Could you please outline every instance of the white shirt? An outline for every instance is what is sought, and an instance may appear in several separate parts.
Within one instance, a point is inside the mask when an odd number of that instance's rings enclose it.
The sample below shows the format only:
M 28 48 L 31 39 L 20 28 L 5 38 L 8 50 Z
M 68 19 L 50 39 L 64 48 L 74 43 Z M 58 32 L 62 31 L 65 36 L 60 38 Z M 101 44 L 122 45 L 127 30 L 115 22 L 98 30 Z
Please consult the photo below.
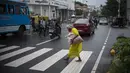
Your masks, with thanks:
M 45 21 L 43 20 L 41 20 L 40 23 L 44 28 L 45 26 Z

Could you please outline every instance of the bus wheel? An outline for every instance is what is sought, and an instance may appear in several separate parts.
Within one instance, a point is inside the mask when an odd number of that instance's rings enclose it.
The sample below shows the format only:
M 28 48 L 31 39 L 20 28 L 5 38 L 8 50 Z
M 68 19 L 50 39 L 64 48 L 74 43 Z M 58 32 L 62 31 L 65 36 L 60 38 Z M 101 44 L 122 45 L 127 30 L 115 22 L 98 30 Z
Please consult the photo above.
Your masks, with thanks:
M 25 26 L 20 26 L 18 33 L 19 36 L 23 36 L 25 30 Z

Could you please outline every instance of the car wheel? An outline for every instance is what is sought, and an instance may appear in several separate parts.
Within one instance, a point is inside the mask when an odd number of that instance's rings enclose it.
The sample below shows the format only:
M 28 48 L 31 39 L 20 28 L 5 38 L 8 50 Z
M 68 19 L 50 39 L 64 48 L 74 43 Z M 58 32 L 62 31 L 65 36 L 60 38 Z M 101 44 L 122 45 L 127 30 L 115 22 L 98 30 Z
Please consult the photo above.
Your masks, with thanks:
M 94 29 L 93 34 L 95 34 L 95 30 Z
M 91 32 L 87 34 L 90 36 L 94 33 L 91 31 Z

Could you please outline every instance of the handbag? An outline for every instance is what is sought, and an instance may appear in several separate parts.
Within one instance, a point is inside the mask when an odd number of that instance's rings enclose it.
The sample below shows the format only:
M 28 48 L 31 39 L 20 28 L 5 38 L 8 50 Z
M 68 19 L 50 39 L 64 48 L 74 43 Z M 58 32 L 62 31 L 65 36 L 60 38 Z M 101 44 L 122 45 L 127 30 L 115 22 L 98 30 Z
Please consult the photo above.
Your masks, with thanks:
M 75 36 L 72 41 L 72 44 L 78 44 L 82 42 L 83 42 L 83 40 L 81 36 Z

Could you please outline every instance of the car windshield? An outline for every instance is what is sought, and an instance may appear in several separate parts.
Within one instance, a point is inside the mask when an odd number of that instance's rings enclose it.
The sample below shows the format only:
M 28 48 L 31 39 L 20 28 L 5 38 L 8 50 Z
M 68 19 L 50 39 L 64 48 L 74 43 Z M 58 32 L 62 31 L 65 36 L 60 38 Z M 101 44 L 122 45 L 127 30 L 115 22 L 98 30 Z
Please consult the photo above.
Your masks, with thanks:
M 78 23 L 83 24 L 89 23 L 88 20 L 89 19 L 79 19 L 74 23 Z
M 100 20 L 107 20 L 107 18 L 100 18 Z

